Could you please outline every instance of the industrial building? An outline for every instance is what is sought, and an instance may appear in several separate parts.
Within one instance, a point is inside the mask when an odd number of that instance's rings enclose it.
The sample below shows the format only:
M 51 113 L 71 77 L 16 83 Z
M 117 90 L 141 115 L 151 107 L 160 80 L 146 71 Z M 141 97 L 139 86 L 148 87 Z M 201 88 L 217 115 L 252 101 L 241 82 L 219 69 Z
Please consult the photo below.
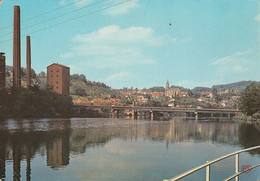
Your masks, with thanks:
M 47 85 L 52 87 L 53 91 L 59 94 L 69 97 L 70 76 L 70 68 L 66 66 L 56 63 L 52 64 L 47 67 Z

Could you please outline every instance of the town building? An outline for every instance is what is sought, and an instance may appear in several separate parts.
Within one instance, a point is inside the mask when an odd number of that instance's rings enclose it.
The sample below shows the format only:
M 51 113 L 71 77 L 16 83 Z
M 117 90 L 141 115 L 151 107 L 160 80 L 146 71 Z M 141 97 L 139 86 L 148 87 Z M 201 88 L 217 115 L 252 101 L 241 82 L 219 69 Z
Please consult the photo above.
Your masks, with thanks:
M 180 89 L 178 88 L 170 88 L 169 86 L 169 82 L 167 79 L 165 90 L 165 96 L 167 96 L 171 98 L 173 98 L 180 97 L 181 93 Z
M 70 68 L 66 66 L 56 63 L 52 64 L 47 67 L 47 85 L 51 87 L 52 87 L 53 91 L 57 93 L 68 97 L 69 95 L 70 77 Z
M 189 96 L 189 92 L 187 91 L 181 91 L 180 95 L 181 93 L 181 97 L 188 97 Z
M 213 98 L 213 93 L 208 91 L 201 91 L 201 96 L 207 98 Z
M 5 65 L 6 67 L 5 62 L 5 57 L 4 53 L 1 53 L 0 51 L 0 89 L 6 88 L 5 87 Z

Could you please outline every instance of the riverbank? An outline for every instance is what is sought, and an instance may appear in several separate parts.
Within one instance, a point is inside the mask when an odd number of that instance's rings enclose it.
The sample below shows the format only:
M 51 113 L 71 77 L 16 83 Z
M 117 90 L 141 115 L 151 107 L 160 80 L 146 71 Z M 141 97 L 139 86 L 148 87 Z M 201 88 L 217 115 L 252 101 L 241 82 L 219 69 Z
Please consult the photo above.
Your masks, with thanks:
M 237 115 L 232 119 L 245 122 L 250 122 L 260 124 L 260 119 L 256 117 L 244 115 L 245 114 L 239 114 L 241 115 Z

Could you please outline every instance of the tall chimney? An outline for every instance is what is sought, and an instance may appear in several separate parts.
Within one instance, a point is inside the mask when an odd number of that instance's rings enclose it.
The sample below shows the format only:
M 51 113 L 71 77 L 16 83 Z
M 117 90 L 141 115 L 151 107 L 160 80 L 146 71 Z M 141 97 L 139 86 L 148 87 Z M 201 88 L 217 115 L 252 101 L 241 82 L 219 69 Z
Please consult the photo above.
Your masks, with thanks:
M 13 40 L 13 87 L 19 90 L 19 89 L 21 85 L 21 73 L 20 75 L 21 67 L 21 55 L 20 38 L 20 7 L 18 6 L 14 6 L 14 23 Z
M 4 53 L 0 52 L 0 90 L 4 88 L 5 88 L 5 65 L 6 67 L 5 61 L 5 57 Z
M 31 49 L 30 36 L 28 36 L 26 37 L 27 47 L 26 59 L 27 65 L 27 69 L 26 76 L 27 74 L 26 81 L 27 88 L 31 86 Z

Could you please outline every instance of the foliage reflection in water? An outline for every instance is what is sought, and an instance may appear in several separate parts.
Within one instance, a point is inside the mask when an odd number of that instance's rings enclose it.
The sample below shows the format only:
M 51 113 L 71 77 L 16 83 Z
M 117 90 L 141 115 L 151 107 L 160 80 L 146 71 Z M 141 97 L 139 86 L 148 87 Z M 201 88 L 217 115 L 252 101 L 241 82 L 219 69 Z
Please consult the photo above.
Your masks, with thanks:
M 260 135 L 259 126 L 232 122 L 223 122 L 201 121 L 197 122 L 193 120 L 175 119 L 167 121 L 124 120 L 116 119 L 92 119 L 74 119 L 66 120 L 58 119 L 52 120 L 48 119 L 36 120 L 1 120 L 0 125 L 0 178 L 3 180 L 35 180 L 39 181 L 44 180 L 61 180 L 88 181 L 97 180 L 104 181 L 109 180 L 117 181 L 122 180 L 137 181 L 158 181 L 164 178 L 169 178 L 198 165 L 202 164 L 207 160 L 211 160 L 234 151 L 253 146 L 260 145 Z M 231 157 L 231 159 L 212 165 L 212 180 L 221 180 L 234 172 L 234 163 Z M 249 165 L 260 163 L 260 151 L 258 150 L 241 154 L 241 164 Z M 260 179 L 257 169 L 241 177 L 244 180 L 255 180 Z M 203 170 L 184 180 L 202 180 L 205 175 L 205 171 Z

